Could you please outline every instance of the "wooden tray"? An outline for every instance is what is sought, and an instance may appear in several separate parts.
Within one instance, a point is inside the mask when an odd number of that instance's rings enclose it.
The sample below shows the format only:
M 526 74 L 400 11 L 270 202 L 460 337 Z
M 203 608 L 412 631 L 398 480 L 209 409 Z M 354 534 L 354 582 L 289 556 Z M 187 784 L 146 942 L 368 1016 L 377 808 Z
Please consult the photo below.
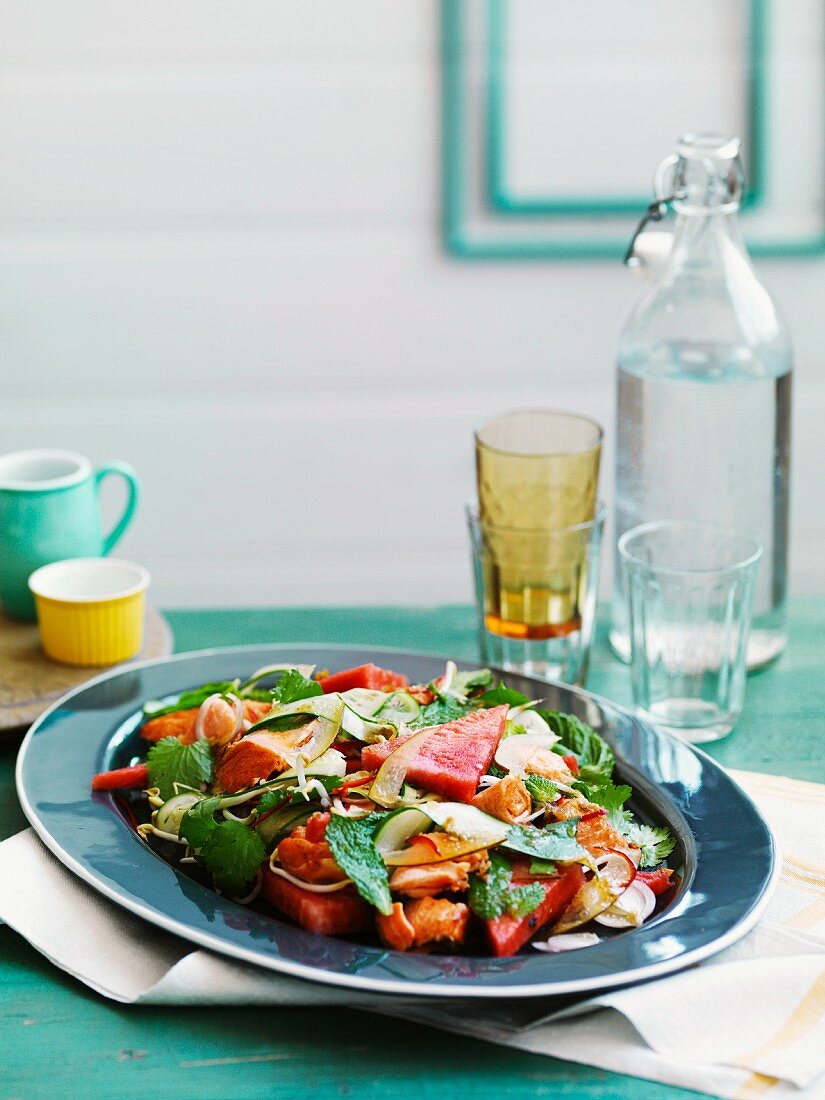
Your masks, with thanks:
M 0 615 L 0 732 L 28 726 L 50 705 L 68 691 L 105 671 L 99 668 L 79 668 L 60 665 L 47 659 L 40 648 L 37 624 L 15 622 Z M 158 610 L 147 608 L 143 648 L 136 660 L 166 656 L 172 652 L 173 638 L 169 625 Z

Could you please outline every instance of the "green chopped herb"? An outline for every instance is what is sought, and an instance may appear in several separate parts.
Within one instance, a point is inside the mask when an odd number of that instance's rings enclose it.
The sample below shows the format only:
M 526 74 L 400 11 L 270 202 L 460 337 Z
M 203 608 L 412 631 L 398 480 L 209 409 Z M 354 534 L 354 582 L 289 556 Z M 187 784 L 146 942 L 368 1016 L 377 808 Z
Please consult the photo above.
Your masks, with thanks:
M 297 669 L 290 669 L 282 674 L 271 692 L 271 696 L 275 704 L 285 705 L 302 700 L 323 695 L 323 689 L 317 681 L 307 678 Z
M 383 914 L 388 916 L 393 909 L 386 866 L 374 843 L 374 834 L 378 825 L 385 818 L 384 814 L 372 814 L 360 819 L 346 817 L 333 813 L 325 831 L 325 838 L 337 863 L 346 876 L 352 879 L 359 894 Z
M 558 870 L 555 864 L 550 861 L 536 858 L 531 861 L 529 869 L 530 874 L 537 875 L 543 875 L 554 876 L 558 874 Z
M 512 869 L 508 861 L 496 852 L 491 852 L 490 857 L 490 867 L 485 877 L 475 874 L 471 876 L 468 897 L 469 906 L 480 919 L 493 920 L 506 914 L 516 917 L 524 917 L 533 911 L 545 899 L 545 890 L 539 883 L 517 886 L 512 886 Z
M 264 842 L 256 830 L 236 821 L 225 820 L 216 824 L 207 837 L 199 853 L 199 859 L 211 874 L 217 888 L 230 894 L 237 895 L 243 893 L 251 883 L 267 854 Z
M 165 801 L 179 793 L 178 788 L 189 788 L 200 792 L 202 785 L 211 782 L 213 774 L 213 757 L 211 744 L 203 738 L 188 745 L 184 745 L 175 737 L 168 737 L 159 741 L 149 750 L 146 763 L 148 767 L 150 786 L 158 788 L 161 798 Z
M 453 680 L 450 691 L 467 696 L 491 685 L 493 681 L 493 674 L 488 668 L 469 671 L 458 671 Z
M 156 701 L 151 701 L 145 704 L 143 709 L 144 715 L 149 720 L 182 710 L 198 707 L 208 698 L 215 694 L 221 695 L 238 690 L 239 680 L 207 683 L 198 688 L 183 693 L 172 703 L 166 704 Z
M 202 800 L 196 803 L 184 814 L 179 827 L 179 836 L 188 842 L 191 848 L 197 850 L 201 848 L 211 833 L 217 826 L 214 815 L 218 808 L 221 800 L 221 796 L 214 796 Z
M 607 742 L 593 729 L 574 715 L 543 709 L 537 709 L 537 713 L 547 722 L 553 732 L 562 739 L 554 746 L 554 750 L 565 755 L 569 752 L 577 757 L 579 764 L 579 779 L 584 782 L 600 784 L 610 781 L 615 763 L 615 757 Z
M 501 705 L 518 706 L 529 702 L 526 696 L 516 690 L 506 687 L 503 682 L 499 682 L 498 686 L 487 691 L 476 700 L 479 706 L 486 708 L 490 708 Z
M 432 702 L 421 707 L 418 714 L 411 724 L 411 728 L 420 728 L 428 726 L 438 726 L 458 719 L 464 716 L 474 709 L 474 705 L 470 703 L 463 703 L 449 696 L 439 696 Z
M 532 800 L 539 805 L 545 805 L 550 804 L 556 801 L 558 797 L 558 789 L 554 783 L 549 779 L 545 777 L 531 774 L 524 777 L 524 784 Z
M 626 838 L 640 847 L 641 853 L 640 868 L 653 868 L 671 854 L 677 842 L 666 827 L 657 827 L 630 822 L 626 822 L 621 830 Z

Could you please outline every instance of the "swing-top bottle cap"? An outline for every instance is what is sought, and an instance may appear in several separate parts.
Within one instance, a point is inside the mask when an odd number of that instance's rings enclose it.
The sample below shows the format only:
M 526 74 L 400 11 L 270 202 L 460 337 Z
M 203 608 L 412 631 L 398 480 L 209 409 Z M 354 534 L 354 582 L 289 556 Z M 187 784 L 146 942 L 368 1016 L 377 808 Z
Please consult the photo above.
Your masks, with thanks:
M 677 143 L 677 153 L 680 158 L 691 159 L 710 158 L 722 160 L 734 159 L 739 156 L 741 143 L 739 137 L 722 134 L 718 132 L 701 132 L 687 133 L 680 138 Z

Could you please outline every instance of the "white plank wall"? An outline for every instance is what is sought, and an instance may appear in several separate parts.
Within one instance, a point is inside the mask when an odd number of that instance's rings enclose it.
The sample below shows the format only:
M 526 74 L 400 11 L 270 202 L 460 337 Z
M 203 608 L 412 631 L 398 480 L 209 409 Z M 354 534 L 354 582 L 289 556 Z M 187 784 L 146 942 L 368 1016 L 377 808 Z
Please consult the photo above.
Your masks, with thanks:
M 157 601 L 168 606 L 462 601 L 471 592 L 462 507 L 472 487 L 471 425 L 480 417 L 508 407 L 542 403 L 587 411 L 611 425 L 614 345 L 617 331 L 639 285 L 617 265 L 467 264 L 442 255 L 439 237 L 439 98 L 438 11 L 435 0 L 120 0 L 0 0 L 0 450 L 53 445 L 132 462 L 144 478 L 144 507 L 120 551 L 150 566 Z M 825 591 L 825 519 L 822 484 L 825 383 L 822 310 L 825 263 L 774 262 L 761 269 L 788 313 L 798 349 L 792 586 L 799 592 Z M 611 492 L 608 457 L 603 491 Z

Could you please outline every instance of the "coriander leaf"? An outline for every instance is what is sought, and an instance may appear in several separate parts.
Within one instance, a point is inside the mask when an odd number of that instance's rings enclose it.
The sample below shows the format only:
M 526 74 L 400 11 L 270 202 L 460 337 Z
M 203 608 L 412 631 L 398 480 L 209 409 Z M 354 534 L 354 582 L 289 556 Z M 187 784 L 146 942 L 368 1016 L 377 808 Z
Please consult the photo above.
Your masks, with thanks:
M 442 725 L 455 720 L 464 716 L 473 708 L 471 704 L 462 703 L 451 697 L 437 697 L 434 701 L 421 707 L 417 716 L 411 724 L 411 728 L 418 728 Z
M 547 722 L 553 732 L 560 737 L 564 747 L 568 748 L 577 756 L 579 763 L 579 777 L 582 781 L 592 783 L 602 783 L 610 781 L 615 763 L 615 757 L 607 742 L 591 727 L 573 715 L 551 710 L 541 709 L 536 712 Z
M 523 781 L 525 786 L 533 801 L 538 804 L 543 805 L 549 804 L 555 802 L 558 796 L 558 789 L 552 781 L 545 777 L 531 774 L 526 776 Z
M 536 858 L 531 861 L 529 868 L 530 874 L 539 875 L 546 875 L 550 876 L 559 874 L 554 862 Z
M 503 843 L 508 849 L 526 854 L 536 858 L 563 863 L 579 862 L 592 863 L 592 856 L 576 839 L 577 819 L 570 819 L 552 824 L 543 829 L 518 825 L 511 827 Z
M 469 906 L 480 919 L 493 920 L 507 914 L 516 917 L 524 917 L 533 911 L 545 899 L 545 889 L 538 883 L 520 886 L 512 886 L 512 870 L 508 861 L 494 851 L 490 856 L 490 867 L 484 878 L 477 874 L 471 875 L 468 897 Z
M 146 761 L 148 768 L 150 785 L 159 789 L 161 799 L 167 800 L 177 793 L 175 785 L 200 790 L 202 784 L 211 782 L 213 774 L 213 759 L 211 744 L 205 739 L 196 741 L 188 745 L 184 745 L 175 737 L 168 737 L 159 741 L 149 750 Z
M 239 895 L 248 887 L 266 856 L 266 848 L 263 840 L 255 830 L 239 822 L 224 820 L 211 831 L 200 851 L 199 858 L 211 874 L 217 888 L 233 895 Z
M 666 827 L 657 827 L 629 822 L 623 826 L 621 831 L 626 838 L 640 847 L 641 851 L 640 867 L 645 868 L 654 867 L 672 853 L 677 841 Z
M 526 696 L 516 690 L 506 687 L 502 681 L 498 686 L 487 691 L 474 701 L 483 708 L 491 708 L 499 705 L 518 706 L 529 702 Z
M 608 820 L 617 828 L 621 829 L 632 817 L 629 811 L 623 809 L 623 805 L 632 796 L 632 788 L 627 785 L 615 785 L 611 782 L 596 784 L 590 784 L 576 781 L 573 785 L 584 794 L 589 801 L 605 808 L 608 812 Z
M 489 687 L 493 681 L 493 674 L 488 668 L 470 671 L 460 671 L 456 673 L 451 686 L 451 691 L 466 696 L 479 689 Z
M 259 815 L 277 809 L 287 804 L 290 800 L 290 795 L 285 786 L 268 790 L 262 795 L 258 807 Z
M 179 836 L 187 841 L 191 848 L 196 850 L 200 849 L 217 826 L 214 816 L 221 800 L 221 796 L 214 796 L 202 800 L 194 804 L 183 816 L 179 829 Z
M 323 689 L 317 681 L 307 678 L 297 669 L 290 669 L 283 673 L 271 693 L 273 701 L 278 704 L 285 705 L 305 699 L 323 695 Z
M 334 813 L 326 827 L 325 837 L 334 858 L 343 872 L 352 880 L 359 894 L 383 914 L 388 916 L 392 911 L 392 903 L 386 866 L 374 843 L 374 834 L 378 824 L 385 818 L 384 814 L 373 814 L 361 819 L 350 818 Z

